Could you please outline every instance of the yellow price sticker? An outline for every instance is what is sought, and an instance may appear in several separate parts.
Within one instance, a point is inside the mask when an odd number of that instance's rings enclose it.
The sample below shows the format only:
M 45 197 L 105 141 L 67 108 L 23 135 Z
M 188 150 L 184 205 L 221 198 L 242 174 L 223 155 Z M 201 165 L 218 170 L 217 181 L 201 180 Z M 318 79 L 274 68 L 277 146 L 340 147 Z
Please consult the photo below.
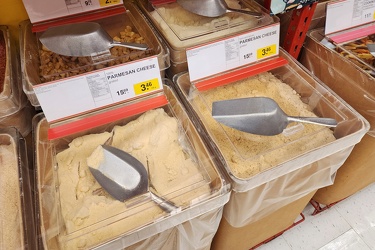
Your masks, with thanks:
M 107 6 L 119 4 L 121 1 L 122 0 L 99 0 L 99 3 L 101 7 L 105 7 Z
M 136 95 L 138 95 L 150 92 L 156 90 L 160 89 L 160 87 L 159 83 L 158 78 L 153 79 L 135 84 L 134 85 L 134 91 Z
M 263 59 L 263 58 L 271 56 L 276 54 L 276 44 L 275 44 L 262 48 L 258 49 L 257 52 L 257 59 Z

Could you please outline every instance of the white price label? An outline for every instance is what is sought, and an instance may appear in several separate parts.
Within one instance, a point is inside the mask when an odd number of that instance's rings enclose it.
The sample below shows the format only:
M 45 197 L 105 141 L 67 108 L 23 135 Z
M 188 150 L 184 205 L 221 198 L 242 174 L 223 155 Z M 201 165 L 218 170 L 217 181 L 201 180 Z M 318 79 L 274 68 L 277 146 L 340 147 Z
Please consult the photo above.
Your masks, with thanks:
M 279 36 L 280 24 L 278 23 L 264 28 L 249 32 L 240 35 L 216 42 L 196 47 L 187 49 L 187 58 L 190 80 L 193 82 L 200 79 L 255 62 L 279 54 Z
M 162 89 L 162 83 L 158 61 L 156 57 L 142 60 L 90 73 L 67 79 L 34 86 L 34 90 L 46 118 L 50 122 L 90 111 L 102 107 L 121 102 L 144 95 L 149 93 L 158 91 Z
M 103 8 L 110 7 L 114 5 L 121 5 L 123 2 L 123 0 L 23 0 L 23 3 L 27 11 L 29 17 L 32 23 L 40 22 L 57 18 L 62 17 L 68 16 L 74 14 L 83 13 Z
M 338 1 L 334 1 L 327 3 L 326 16 L 325 30 L 325 34 L 329 34 L 367 23 L 375 21 L 375 1 L 373 0 L 366 1 L 348 0 L 340 0 Z

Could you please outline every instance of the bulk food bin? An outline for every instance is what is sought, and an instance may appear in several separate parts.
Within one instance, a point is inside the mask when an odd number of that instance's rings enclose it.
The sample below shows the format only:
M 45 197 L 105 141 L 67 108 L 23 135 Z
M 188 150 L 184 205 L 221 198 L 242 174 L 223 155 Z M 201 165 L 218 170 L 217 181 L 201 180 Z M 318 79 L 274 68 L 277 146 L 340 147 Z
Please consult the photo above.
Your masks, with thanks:
M 9 31 L 7 26 L 0 26 L 0 127 L 14 126 L 18 128 L 24 137 L 26 135 L 31 131 L 31 118 L 27 120 L 28 117 L 25 111 L 28 102 L 26 97 L 22 90 L 20 74 L 20 69 L 18 57 L 19 56 L 16 48 L 14 39 L 10 36 Z
M 103 18 L 91 20 L 100 24 L 108 34 L 116 39 L 122 39 L 131 42 L 146 43 L 149 47 L 146 51 L 134 50 L 130 50 L 126 48 L 115 47 L 111 49 L 111 54 L 103 57 L 99 56 L 79 57 L 70 57 L 58 55 L 47 50 L 40 43 L 39 38 L 44 31 L 33 32 L 33 25 L 30 20 L 26 20 L 20 23 L 20 54 L 21 60 L 23 89 L 33 106 L 40 107 L 40 104 L 34 91 L 33 87 L 42 83 L 61 80 L 68 81 L 73 76 L 90 72 L 100 71 L 107 67 L 120 66 L 125 63 L 155 56 L 158 58 L 158 63 L 163 76 L 165 69 L 169 67 L 169 52 L 166 47 L 158 38 L 148 22 L 134 5 L 131 1 L 126 1 L 123 6 L 118 7 L 123 9 L 123 13 L 112 15 L 103 14 Z M 85 14 L 82 14 L 84 19 Z
M 216 149 L 232 181 L 233 190 L 229 202 L 225 205 L 221 224 L 217 232 L 222 236 L 214 238 L 213 249 L 227 248 L 234 244 L 240 248 L 248 249 L 255 246 L 245 240 L 253 235 L 238 234 L 234 229 L 239 229 L 266 218 L 292 202 L 309 195 L 319 188 L 332 184 L 337 170 L 343 163 L 349 155 L 354 145 L 360 141 L 369 128 L 368 122 L 359 114 L 331 91 L 314 78 L 282 49 L 279 59 L 286 64 L 254 76 L 245 75 L 252 70 L 245 68 L 200 82 L 190 83 L 188 73 L 179 74 L 174 77 L 175 86 L 193 115 L 207 135 L 212 147 Z M 211 102 L 219 100 L 246 97 L 252 96 L 267 96 L 276 100 L 279 104 L 289 115 L 306 116 L 314 115 L 335 118 L 338 122 L 338 126 L 332 130 L 319 126 L 310 127 L 304 124 L 296 124 L 289 127 L 280 135 L 271 137 L 247 134 L 219 124 L 211 117 Z M 209 89 L 209 80 L 212 84 L 221 84 L 221 86 Z M 266 236 L 257 243 L 267 239 Z M 303 110 L 311 110 L 305 114 Z M 198 88 L 204 89 L 199 92 Z M 296 103 L 305 103 L 300 105 Z
M 240 0 L 226 0 L 227 4 L 231 7 L 239 9 L 246 9 L 263 13 L 263 17 L 259 18 L 234 12 L 225 14 L 217 18 L 205 17 L 192 13 L 182 8 L 179 4 L 174 1 L 164 1 L 138 0 L 137 2 L 141 10 L 154 26 L 169 48 L 171 64 L 167 71 L 168 75 L 171 77 L 176 74 L 182 72 L 187 71 L 188 67 L 186 49 L 209 42 L 214 42 L 227 37 L 246 32 L 278 23 L 278 18 L 275 16 L 271 17 L 261 6 L 254 1 Z
M 208 248 L 220 222 L 223 206 L 229 199 L 230 184 L 219 166 L 215 155 L 206 146 L 177 96 L 168 85 L 167 79 L 163 82 L 164 92 L 159 92 L 115 107 L 103 114 L 108 118 L 115 114 L 117 118 L 92 128 L 83 130 L 52 140 L 48 139 L 49 127 L 43 113 L 36 115 L 33 121 L 33 130 L 35 143 L 36 191 L 38 195 L 37 206 L 38 218 L 40 218 L 40 238 L 45 249 L 68 249 L 77 248 L 120 249 L 136 247 L 143 244 L 156 245 L 173 238 L 173 246 L 169 249 L 179 249 L 187 239 L 198 249 Z M 95 180 L 87 166 L 87 159 L 99 145 L 104 143 L 109 143 L 131 154 L 143 163 L 148 172 L 150 183 L 150 189 L 176 205 L 176 209 L 170 212 L 163 211 L 157 202 L 152 201 L 148 193 L 123 202 L 118 201 L 108 195 Z
M 24 139 L 17 129 L 13 127 L 7 128 L 0 128 L 0 185 L 1 189 L 0 196 L 0 224 L 1 228 L 0 233 L 0 249 L 37 249 L 36 240 L 36 229 L 34 215 L 34 211 L 32 191 L 33 187 L 30 180 L 26 144 Z
M 323 40 L 325 38 L 324 29 L 313 29 L 307 35 L 305 44 L 301 54 L 300 62 L 323 82 L 327 85 L 369 121 L 370 125 L 370 129 L 363 138 L 360 143 L 356 144 L 350 156 L 337 173 L 334 185 L 328 186 L 318 190 L 313 199 L 320 204 L 328 205 L 339 201 L 357 192 L 375 181 L 375 173 L 374 166 L 375 154 L 372 149 L 374 147 L 375 139 L 374 127 L 375 125 L 375 117 L 372 111 L 375 107 L 375 82 L 371 68 L 352 56 L 330 44 L 328 48 Z

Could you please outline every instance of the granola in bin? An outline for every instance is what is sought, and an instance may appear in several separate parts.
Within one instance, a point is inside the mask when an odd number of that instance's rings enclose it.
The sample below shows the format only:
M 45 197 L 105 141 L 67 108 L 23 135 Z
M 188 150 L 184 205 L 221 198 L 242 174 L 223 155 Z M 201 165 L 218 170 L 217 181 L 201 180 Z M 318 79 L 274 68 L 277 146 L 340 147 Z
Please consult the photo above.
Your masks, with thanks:
M 76 75 L 111 66 L 147 57 L 152 53 L 148 50 L 142 51 L 117 46 L 110 49 L 110 51 L 112 58 L 104 60 L 103 62 L 97 63 L 93 63 L 91 57 L 73 57 L 60 55 L 52 52 L 43 46 L 39 51 L 40 61 L 40 73 L 41 81 L 44 82 L 52 81 Z M 145 39 L 141 35 L 134 31 L 131 26 L 126 26 L 122 32 L 113 38 L 116 41 L 138 43 L 146 43 Z
M 340 53 L 344 57 L 346 58 L 354 64 L 364 70 L 369 74 L 375 78 L 375 72 L 371 66 L 375 66 L 375 58 L 370 52 L 367 47 L 367 44 L 375 43 L 375 35 L 371 35 L 357 40 L 346 43 L 338 47 L 336 47 L 336 51 Z
M 374 43 L 375 43 L 375 35 L 370 35 L 360 39 L 343 44 L 342 47 L 349 52 L 352 53 L 360 59 L 371 66 L 375 66 L 375 57 L 372 55 L 367 47 L 367 44 Z

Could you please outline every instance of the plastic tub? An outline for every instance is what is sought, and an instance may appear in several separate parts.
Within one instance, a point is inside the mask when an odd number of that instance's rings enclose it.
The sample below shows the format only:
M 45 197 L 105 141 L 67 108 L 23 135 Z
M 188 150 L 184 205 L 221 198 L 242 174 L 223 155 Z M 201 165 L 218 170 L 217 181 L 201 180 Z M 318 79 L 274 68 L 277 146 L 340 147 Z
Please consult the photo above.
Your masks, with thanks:
M 323 40 L 325 38 L 323 29 L 316 29 L 309 32 L 306 37 L 306 43 L 301 54 L 301 63 L 315 75 L 346 101 L 369 121 L 370 127 L 369 134 L 375 136 L 374 130 L 375 122 L 375 117 L 371 111 L 374 106 L 375 94 L 375 85 L 374 87 L 375 80 L 371 75 L 372 73 L 370 68 L 354 57 L 350 57 L 336 50 L 335 46 L 330 44 L 328 48 Z M 334 79 L 341 83 L 339 85 L 331 81 Z M 310 60 L 313 58 L 319 59 L 319 62 Z
M 5 117 L 0 118 L 0 127 L 15 127 L 21 134 L 21 135 L 25 137 L 30 134 L 30 133 L 32 129 L 32 119 L 36 112 L 35 108 L 28 102 L 27 103 L 23 108 L 12 114 Z
M 223 205 L 229 200 L 230 190 L 229 182 L 220 171 L 216 157 L 205 145 L 181 103 L 171 89 L 164 84 L 164 91 L 167 102 L 160 107 L 128 116 L 123 116 L 120 120 L 103 125 L 58 139 L 48 140 L 48 132 L 49 126 L 42 114 L 37 115 L 34 120 L 36 178 L 38 199 L 38 212 L 40 220 L 40 236 L 45 249 L 58 249 L 82 247 L 89 248 L 122 249 L 133 245 L 159 233 L 164 237 L 163 232 L 199 216 L 204 216 L 196 220 L 197 227 L 203 226 L 198 224 L 213 218 L 215 224 L 211 221 L 208 228 L 202 227 L 202 234 L 192 234 L 193 242 L 199 241 L 208 236 L 204 246 L 209 245 L 220 220 Z M 124 139 L 113 139 L 112 145 L 119 147 L 119 144 L 124 143 L 121 147 L 129 150 L 133 147 L 132 153 L 149 169 L 150 186 L 166 199 L 173 201 L 180 208 L 170 213 L 163 211 L 147 194 L 123 203 L 115 200 L 103 191 L 93 178 L 90 173 L 85 162 L 86 156 L 83 157 L 79 167 L 82 180 L 92 184 L 81 190 L 77 196 L 78 201 L 86 201 L 98 213 L 91 217 L 87 210 L 77 203 L 73 206 L 85 214 L 75 213 L 73 209 L 67 214 L 70 196 L 68 189 L 74 190 L 77 183 L 72 175 L 73 184 L 68 179 L 61 181 L 70 172 L 62 160 L 69 146 L 80 145 L 80 140 L 87 149 L 75 152 L 85 152 L 89 155 L 101 142 L 85 142 L 83 136 L 91 134 L 88 138 L 99 137 L 103 139 L 109 136 L 109 132 L 117 125 L 115 134 L 120 135 L 123 125 L 130 123 L 134 125 L 145 120 L 145 113 L 154 115 L 160 119 L 157 123 L 142 127 L 131 133 L 124 133 Z M 168 149 L 165 156 L 161 152 L 166 150 L 165 145 L 180 145 L 183 149 L 183 163 L 179 164 L 176 160 L 181 158 L 181 151 L 175 151 L 178 147 L 171 147 L 173 152 Z M 173 126 L 177 126 L 178 138 L 171 142 L 166 141 L 165 136 L 169 130 L 174 131 Z M 102 207 L 98 210 L 99 203 L 90 202 L 90 198 L 102 200 Z M 151 138 L 151 142 L 142 143 L 141 138 Z M 142 145 L 153 148 L 143 153 Z M 152 95 L 157 98 L 164 98 L 162 93 Z M 126 134 L 136 136 L 132 139 L 126 139 Z M 154 130 L 152 136 L 147 135 L 149 129 Z M 161 181 L 164 175 L 168 176 L 168 181 Z M 214 214 L 210 217 L 203 217 L 210 212 Z M 186 231 L 190 233 L 189 225 L 186 225 Z M 78 170 L 74 162 L 71 167 Z M 69 151 L 73 157 L 75 151 Z M 130 148 L 125 143 L 132 143 Z M 178 120 L 176 124 L 170 120 Z M 156 171 L 155 166 L 161 164 Z M 123 106 L 127 111 L 129 106 Z M 169 122 L 163 119 L 167 116 Z M 162 157 L 157 161 L 156 156 Z M 168 183 L 172 186 L 164 187 Z M 77 222 L 73 228 L 73 221 Z M 65 181 L 70 183 L 62 185 Z M 93 195 L 89 194 L 94 191 Z
M 302 51 L 300 61 L 323 82 L 361 114 L 363 115 L 370 124 L 370 129 L 360 142 L 356 145 L 347 160 L 337 173 L 335 184 L 318 190 L 313 199 L 320 204 L 328 205 L 339 201 L 357 192 L 375 181 L 373 163 L 375 159 L 375 155 L 372 149 L 375 143 L 375 135 L 374 131 L 375 121 L 375 117 L 372 111 L 375 107 L 375 80 L 372 74 L 372 69 L 354 57 L 341 53 L 333 46 L 327 47 L 326 43 L 322 42 L 325 37 L 323 29 L 314 29 L 309 32 L 306 37 L 306 42 Z
M 223 98 L 211 95 L 209 100 L 189 82 L 188 73 L 177 75 L 174 79 L 175 85 L 190 111 L 207 134 L 207 138 L 222 157 L 222 161 L 232 180 L 233 189 L 230 201 L 224 206 L 224 217 L 232 227 L 241 227 L 265 217 L 271 213 L 321 187 L 332 184 L 337 170 L 348 157 L 355 144 L 359 142 L 369 128 L 368 122 L 345 102 L 306 71 L 292 58 L 285 51 L 280 50 L 281 57 L 287 60 L 287 64 L 259 75 L 259 79 L 270 73 L 275 77 L 290 86 L 310 110 L 318 116 L 335 118 L 338 122 L 338 126 L 330 132 L 322 127 L 309 132 L 306 125 L 296 124 L 286 130 L 279 136 L 287 140 L 284 145 L 277 144 L 270 138 L 248 134 L 231 129 L 217 123 L 211 116 L 211 100 Z M 258 86 L 264 86 L 263 90 L 253 88 L 251 84 L 238 90 L 236 95 L 228 98 L 237 98 L 258 95 L 272 95 L 273 85 L 278 81 L 273 80 L 272 82 L 264 82 Z M 246 166 L 245 170 L 252 170 L 252 172 L 243 172 L 241 177 L 234 168 L 239 162 L 241 166 Z M 317 142 L 321 134 L 326 132 L 335 138 L 333 139 Z M 262 144 L 267 145 L 255 155 L 251 154 L 252 149 Z M 280 91 L 276 91 L 278 95 L 277 100 L 288 98 Z M 239 86 L 237 81 L 221 87 L 231 89 L 231 85 Z M 239 141 L 244 141 L 245 149 L 240 147 Z M 258 76 L 252 76 L 258 80 Z M 288 108 L 287 104 L 284 108 Z
M 1 209 L 0 218 L 0 247 L 3 249 L 37 249 L 36 238 L 36 227 L 34 219 L 34 211 L 32 195 L 33 186 L 30 180 L 26 145 L 25 141 L 16 128 L 0 128 L 0 161 L 1 165 L 0 172 L 1 200 L 0 204 Z
M 228 1 L 229 5 L 233 4 L 233 8 L 244 8 L 263 13 L 263 17 L 259 19 L 251 16 L 235 13 L 227 13 L 219 18 L 203 17 L 192 13 L 185 10 L 175 2 L 155 5 L 153 5 L 147 0 L 139 0 L 138 4 L 142 11 L 153 24 L 167 45 L 170 51 L 171 67 L 167 70 L 170 77 L 181 72 L 187 71 L 187 60 L 186 49 L 192 47 L 209 42 L 217 41 L 223 38 L 227 37 L 270 25 L 278 22 L 278 18 L 269 16 L 265 9 L 253 1 L 242 0 L 238 1 Z
M 7 26 L 0 26 L 0 119 L 13 114 L 17 112 L 25 106 L 27 102 L 27 98 L 22 91 L 20 73 L 20 67 L 18 58 L 18 54 L 15 45 L 15 41 L 11 37 Z
M 375 27 L 373 22 L 369 24 L 363 25 L 357 27 L 327 35 L 327 40 L 331 40 L 338 41 L 331 45 L 334 49 L 353 63 L 356 64 L 367 72 L 374 77 L 375 75 L 375 57 L 371 53 L 367 47 L 367 44 L 371 44 L 375 43 Z M 319 29 L 315 29 L 311 33 L 315 34 Z
M 36 94 L 34 93 L 33 86 L 49 81 L 62 80 L 69 80 L 69 76 L 100 70 L 106 67 L 119 65 L 136 60 L 153 56 L 157 56 L 160 69 L 162 74 L 164 74 L 165 69 L 169 67 L 169 51 L 160 41 L 157 37 L 147 21 L 135 7 L 132 3 L 125 3 L 126 11 L 125 13 L 112 16 L 96 20 L 112 37 L 120 37 L 120 32 L 124 32 L 130 34 L 134 32 L 144 38 L 144 42 L 150 47 L 145 51 L 134 50 L 118 54 L 113 49 L 110 55 L 105 55 L 104 58 L 98 57 L 83 57 L 79 58 L 69 57 L 62 57 L 53 53 L 44 51 L 41 44 L 38 39 L 42 32 L 32 33 L 32 25 L 28 19 L 20 23 L 20 45 L 23 89 L 33 106 L 40 106 Z M 57 73 L 52 69 L 61 64 L 55 63 L 56 57 L 64 61 L 64 67 L 62 71 Z M 40 64 L 45 61 L 51 61 L 53 65 L 45 64 Z M 131 31 L 126 31 L 127 27 L 131 27 Z

